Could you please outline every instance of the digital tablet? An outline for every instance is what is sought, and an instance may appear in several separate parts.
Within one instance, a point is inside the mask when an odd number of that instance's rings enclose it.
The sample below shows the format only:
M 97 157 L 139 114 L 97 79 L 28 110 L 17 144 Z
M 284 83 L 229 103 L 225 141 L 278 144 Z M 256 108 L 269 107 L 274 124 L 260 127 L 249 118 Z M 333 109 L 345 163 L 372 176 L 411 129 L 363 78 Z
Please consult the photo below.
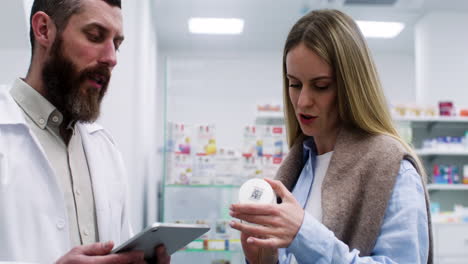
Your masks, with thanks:
M 178 224 L 158 223 L 154 223 L 119 246 L 113 249 L 111 253 L 116 253 L 137 250 L 144 251 L 145 259 L 150 259 L 154 257 L 155 247 L 161 244 L 164 244 L 169 255 L 171 255 L 178 250 L 182 248 L 192 241 L 198 238 L 205 233 L 209 231 L 209 226 L 198 224 Z

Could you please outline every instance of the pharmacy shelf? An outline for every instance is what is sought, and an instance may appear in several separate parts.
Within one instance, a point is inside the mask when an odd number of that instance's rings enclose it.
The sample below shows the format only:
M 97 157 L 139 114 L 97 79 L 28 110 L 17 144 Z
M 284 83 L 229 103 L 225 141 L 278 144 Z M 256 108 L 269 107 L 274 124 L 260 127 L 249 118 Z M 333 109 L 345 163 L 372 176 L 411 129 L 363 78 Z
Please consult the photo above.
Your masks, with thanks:
M 401 121 L 412 122 L 451 122 L 464 123 L 468 123 L 468 117 L 462 117 L 456 116 L 454 117 L 394 117 L 394 121 L 401 122 Z
M 468 151 L 466 150 L 460 151 L 440 150 L 434 150 L 422 149 L 418 149 L 417 151 L 416 149 L 416 154 L 420 156 L 468 156 Z
M 187 253 L 201 253 L 199 252 L 206 253 L 240 253 L 244 251 L 240 250 L 209 250 L 191 249 L 183 249 L 176 252 Z
M 429 191 L 434 190 L 455 190 L 468 191 L 468 184 L 428 184 L 427 188 Z
M 210 188 L 227 189 L 231 189 L 240 188 L 240 186 L 238 185 L 195 185 L 185 184 L 187 185 L 181 184 L 168 184 L 164 186 L 167 188 Z
M 258 111 L 256 114 L 256 118 L 272 118 L 283 119 L 284 117 L 284 113 L 281 111 L 274 111 L 268 112 L 262 111 Z

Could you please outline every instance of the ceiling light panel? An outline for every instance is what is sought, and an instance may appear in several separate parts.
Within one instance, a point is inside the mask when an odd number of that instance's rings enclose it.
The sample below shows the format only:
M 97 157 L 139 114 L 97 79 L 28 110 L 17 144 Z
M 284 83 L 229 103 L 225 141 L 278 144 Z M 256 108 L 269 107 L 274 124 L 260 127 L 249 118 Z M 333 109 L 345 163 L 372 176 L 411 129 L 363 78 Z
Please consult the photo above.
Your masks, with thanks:
M 243 32 L 244 24 L 244 20 L 236 18 L 190 18 L 188 24 L 190 32 L 194 34 L 227 34 L 231 35 L 236 34 L 240 34 Z
M 360 29 L 365 37 L 370 38 L 393 38 L 399 35 L 402 30 L 404 29 L 405 25 L 399 22 L 389 22 L 367 21 L 356 21 Z

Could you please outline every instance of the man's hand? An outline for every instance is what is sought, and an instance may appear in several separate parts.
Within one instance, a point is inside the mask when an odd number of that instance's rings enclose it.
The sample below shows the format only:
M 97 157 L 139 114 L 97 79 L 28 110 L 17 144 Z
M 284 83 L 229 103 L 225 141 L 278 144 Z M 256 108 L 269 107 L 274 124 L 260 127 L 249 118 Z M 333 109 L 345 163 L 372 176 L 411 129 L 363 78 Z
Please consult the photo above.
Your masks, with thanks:
M 171 259 L 171 258 L 170 254 L 169 256 L 166 249 L 164 245 L 160 245 L 155 248 L 156 261 L 152 261 L 152 263 L 163 264 L 169 264 Z
M 123 253 L 115 254 L 109 254 L 114 246 L 113 242 L 108 242 L 104 243 L 97 243 L 81 246 L 76 247 L 71 250 L 57 261 L 56 264 L 79 264 L 83 263 L 104 264 L 112 263 L 119 264 L 135 263 L 136 264 L 145 263 L 144 258 L 144 253 L 141 251 L 132 251 Z

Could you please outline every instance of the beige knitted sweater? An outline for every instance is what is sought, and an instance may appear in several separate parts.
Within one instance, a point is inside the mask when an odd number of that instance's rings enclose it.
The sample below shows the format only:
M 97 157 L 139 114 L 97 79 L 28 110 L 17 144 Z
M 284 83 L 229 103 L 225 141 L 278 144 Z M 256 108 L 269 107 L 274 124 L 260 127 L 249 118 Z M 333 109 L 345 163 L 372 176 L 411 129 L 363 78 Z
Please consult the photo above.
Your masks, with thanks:
M 413 159 L 399 142 L 390 136 L 382 135 L 371 135 L 348 128 L 342 128 L 338 135 L 333 154 L 322 187 L 322 200 L 323 224 L 333 232 L 337 238 L 344 242 L 352 249 L 358 249 L 361 256 L 369 256 L 373 250 L 383 222 L 385 212 L 393 190 L 400 166 L 401 161 L 405 159 L 411 162 L 419 173 L 420 171 Z M 303 137 L 297 139 L 281 166 L 276 176 L 291 192 L 303 168 Z M 433 248 L 428 196 L 426 191 L 426 203 L 428 218 L 429 241 L 430 243 L 428 264 L 432 264 Z M 271 263 L 272 259 L 270 257 L 267 263 Z

